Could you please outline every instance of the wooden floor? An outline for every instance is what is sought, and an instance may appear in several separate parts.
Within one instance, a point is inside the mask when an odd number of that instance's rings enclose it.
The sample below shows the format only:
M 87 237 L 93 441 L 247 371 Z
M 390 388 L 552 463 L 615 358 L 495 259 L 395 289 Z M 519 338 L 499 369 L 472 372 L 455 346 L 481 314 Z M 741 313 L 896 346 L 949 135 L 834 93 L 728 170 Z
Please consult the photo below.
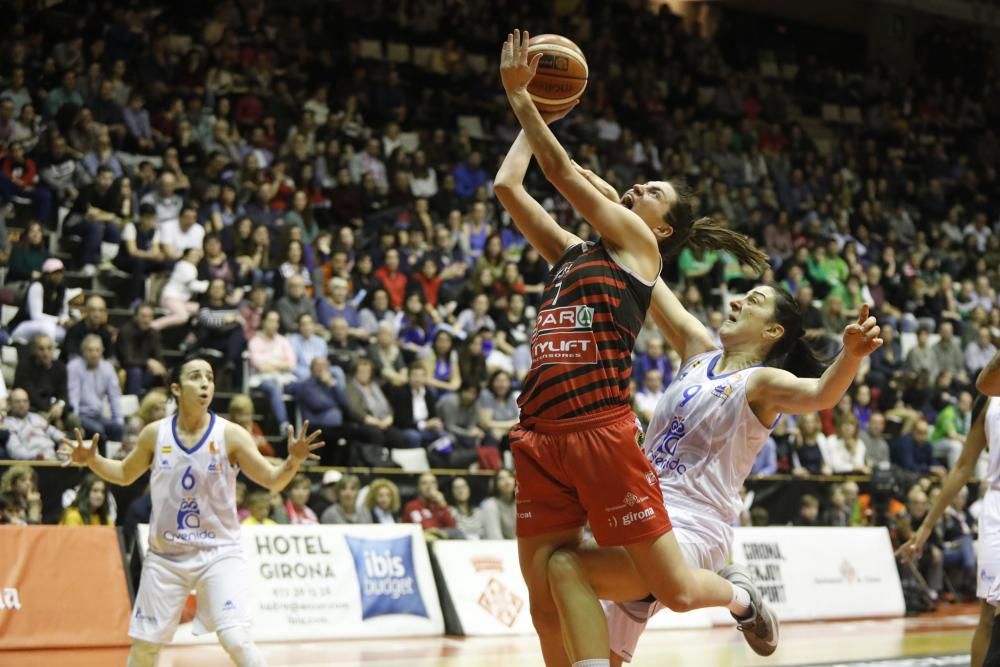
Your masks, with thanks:
M 951 608 L 948 613 L 909 619 L 784 624 L 778 652 L 765 660 L 751 653 L 736 629 L 716 629 L 648 632 L 641 640 L 633 666 L 638 667 L 694 666 L 698 667 L 781 666 L 827 664 L 847 665 L 863 661 L 911 656 L 947 656 L 968 653 L 969 642 L 977 620 L 978 606 L 966 605 Z M 261 644 L 270 667 L 366 666 L 401 667 L 543 667 L 536 641 L 531 637 L 493 639 L 432 638 L 278 644 Z M 0 667 L 104 667 L 125 665 L 126 650 L 122 648 L 82 651 L 0 652 Z M 231 663 L 219 645 L 167 648 L 162 654 L 158 667 L 228 667 Z M 916 667 L 922 664 L 968 664 L 964 661 L 907 661 L 900 664 Z

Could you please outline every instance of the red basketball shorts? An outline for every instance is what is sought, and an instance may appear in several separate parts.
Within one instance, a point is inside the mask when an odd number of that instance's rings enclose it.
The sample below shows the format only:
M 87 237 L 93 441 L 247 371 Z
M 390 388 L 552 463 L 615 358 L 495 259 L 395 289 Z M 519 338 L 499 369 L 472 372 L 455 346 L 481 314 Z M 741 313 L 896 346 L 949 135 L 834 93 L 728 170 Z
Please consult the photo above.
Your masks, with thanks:
M 575 420 L 532 420 L 528 429 L 519 424 L 510 431 L 510 443 L 517 475 L 517 537 L 530 537 L 580 527 L 588 521 L 599 545 L 620 546 L 654 539 L 669 531 L 671 527 L 655 471 L 638 444 L 638 430 L 633 413 L 627 406 L 618 408 Z

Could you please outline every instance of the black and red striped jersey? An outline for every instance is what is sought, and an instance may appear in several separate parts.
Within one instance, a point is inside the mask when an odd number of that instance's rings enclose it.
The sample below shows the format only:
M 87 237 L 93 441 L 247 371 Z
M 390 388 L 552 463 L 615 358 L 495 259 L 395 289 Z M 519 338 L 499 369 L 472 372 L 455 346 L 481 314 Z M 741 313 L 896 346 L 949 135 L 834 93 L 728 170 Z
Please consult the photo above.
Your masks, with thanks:
M 532 419 L 564 419 L 581 417 L 630 403 L 631 354 L 651 299 L 652 286 L 619 264 L 601 242 L 579 244 L 570 248 L 551 269 L 531 340 L 531 365 L 518 400 L 521 422 L 529 427 Z

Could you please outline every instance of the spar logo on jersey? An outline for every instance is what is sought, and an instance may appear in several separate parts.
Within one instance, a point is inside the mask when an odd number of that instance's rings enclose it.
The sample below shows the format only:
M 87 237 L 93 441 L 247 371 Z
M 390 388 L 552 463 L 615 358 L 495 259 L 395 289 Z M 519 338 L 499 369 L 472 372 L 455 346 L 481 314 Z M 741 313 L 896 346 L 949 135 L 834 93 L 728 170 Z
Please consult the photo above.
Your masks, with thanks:
M 551 308 L 539 312 L 536 328 L 536 332 L 567 329 L 591 329 L 594 316 L 594 308 L 585 305 Z
M 363 620 L 384 615 L 403 614 L 429 618 L 419 587 L 413 562 L 412 545 L 413 541 L 411 536 L 389 539 L 372 539 L 344 536 L 351 551 L 359 583 Z
M 733 394 L 734 390 L 731 384 L 727 383 L 717 385 L 712 389 L 711 394 L 714 397 L 719 399 L 724 403 Z

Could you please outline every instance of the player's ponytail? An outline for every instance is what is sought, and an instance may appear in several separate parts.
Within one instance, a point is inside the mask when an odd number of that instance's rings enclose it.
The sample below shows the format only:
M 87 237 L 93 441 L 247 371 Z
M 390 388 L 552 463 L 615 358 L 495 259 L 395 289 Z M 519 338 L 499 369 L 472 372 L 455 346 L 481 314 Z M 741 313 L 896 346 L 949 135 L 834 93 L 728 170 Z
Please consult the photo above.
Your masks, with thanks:
M 661 242 L 660 249 L 665 259 L 670 259 L 686 245 L 698 250 L 708 251 L 712 250 L 725 252 L 731 255 L 741 263 L 751 266 L 757 275 L 761 275 L 769 266 L 768 254 L 755 246 L 749 237 L 733 230 L 723 223 L 708 217 L 693 219 L 692 205 L 693 193 L 687 184 L 679 180 L 669 180 L 678 198 L 665 217 L 665 221 L 674 229 L 672 235 Z
M 784 327 L 784 334 L 769 350 L 765 361 L 767 365 L 784 369 L 798 377 L 820 377 L 829 363 L 819 356 L 804 336 L 803 318 L 800 308 L 792 295 L 781 286 L 770 284 L 775 294 L 775 303 L 773 320 Z

